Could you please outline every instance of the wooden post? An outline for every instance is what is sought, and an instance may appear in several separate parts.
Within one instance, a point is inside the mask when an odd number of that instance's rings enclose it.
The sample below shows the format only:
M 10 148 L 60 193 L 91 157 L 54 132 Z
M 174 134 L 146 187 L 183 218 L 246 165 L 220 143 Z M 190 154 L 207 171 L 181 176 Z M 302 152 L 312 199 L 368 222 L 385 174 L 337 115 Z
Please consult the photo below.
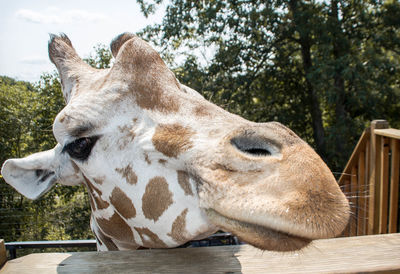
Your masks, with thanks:
M 4 243 L 4 240 L 2 239 L 0 239 L 0 268 L 7 260 L 6 251 Z
M 379 205 L 379 234 L 383 234 L 387 233 L 388 211 L 388 202 L 389 190 L 388 186 L 389 182 L 389 147 L 388 138 L 384 137 L 381 137 L 381 152 L 380 150 L 381 155 L 380 182 L 380 187 L 379 194 L 380 192 Z
M 351 224 L 353 216 L 350 216 L 350 219 L 347 225 L 342 234 L 345 237 L 347 237 L 351 236 L 350 231 L 351 228 Z M 345 193 L 349 193 L 350 191 L 350 189 L 351 181 L 348 179 L 347 178 L 344 182 L 343 191 Z
M 357 212 L 358 203 L 357 198 L 357 194 L 358 190 L 357 185 L 358 178 L 357 177 L 357 167 L 353 166 L 351 172 L 350 199 L 351 210 L 350 229 L 350 236 L 357 236 L 357 221 L 358 217 Z
M 370 188 L 369 184 L 370 180 L 370 174 L 371 162 L 370 164 L 371 156 L 370 150 L 371 148 L 370 144 L 371 142 L 371 133 L 366 143 L 365 160 L 365 186 L 364 190 L 363 195 L 365 195 L 365 202 L 364 200 L 365 206 L 365 210 L 364 214 L 365 218 L 364 229 L 364 235 L 369 235 L 368 230 L 369 202 L 369 192 Z
M 358 181 L 358 188 L 357 195 L 358 201 L 356 211 L 357 209 L 357 234 L 358 236 L 363 235 L 365 235 L 366 231 L 365 232 L 366 211 L 366 207 L 365 202 L 366 204 L 365 194 L 366 188 L 365 179 L 365 151 L 361 151 L 358 162 L 358 175 L 357 173 Z
M 382 137 L 378 136 L 374 133 L 375 129 L 385 129 L 389 127 L 388 121 L 382 120 L 374 120 L 371 124 L 370 158 L 369 190 L 368 221 L 368 234 L 377 234 L 379 231 L 379 208 L 380 186 L 381 160 L 380 154 Z
M 389 216 L 389 224 L 388 233 L 397 233 L 397 220 L 398 210 L 399 188 L 399 178 L 400 156 L 400 141 L 395 139 L 391 139 L 390 147 L 391 149 L 391 174 L 390 183 Z

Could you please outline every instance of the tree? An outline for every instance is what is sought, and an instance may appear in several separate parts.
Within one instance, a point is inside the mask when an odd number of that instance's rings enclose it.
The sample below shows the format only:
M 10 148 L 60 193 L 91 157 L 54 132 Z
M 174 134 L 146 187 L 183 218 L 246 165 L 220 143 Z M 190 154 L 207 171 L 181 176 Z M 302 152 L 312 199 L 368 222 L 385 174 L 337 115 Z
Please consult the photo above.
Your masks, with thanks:
M 162 24 L 148 27 L 139 34 L 162 48 L 170 65 L 175 67 L 181 81 L 202 92 L 206 96 L 229 110 L 255 121 L 277 120 L 287 125 L 312 145 L 334 171 L 342 170 L 361 132 L 373 118 L 386 118 L 393 126 L 399 125 L 400 118 L 397 114 L 400 109 L 399 68 L 399 46 L 400 32 L 398 14 L 400 7 L 399 1 L 303 1 L 299 0 L 281 1 L 241 1 L 237 0 L 207 1 L 174 0 L 169 2 Z M 152 12 L 161 1 L 139 2 L 145 15 Z M 200 52 L 205 48 L 213 49 L 207 62 L 200 62 L 201 54 L 188 54 L 187 52 Z M 185 56 L 186 61 L 181 64 L 172 62 L 178 54 Z M 189 76 L 196 75 L 197 80 Z
M 98 69 L 102 69 L 109 68 L 111 64 L 112 58 L 112 54 L 108 48 L 105 45 L 101 44 L 97 44 L 93 49 L 94 51 L 94 55 L 93 53 L 89 55 L 89 57 L 82 59 L 91 66 Z
M 6 241 L 78 239 L 93 238 L 89 225 L 90 219 L 90 208 L 87 194 L 83 186 L 62 186 L 58 185 L 51 190 L 43 197 L 35 201 L 28 200 L 17 192 L 0 178 L 0 237 Z M 17 81 L 8 77 L 0 77 L 0 129 L 0 159 L 2 163 L 9 158 L 20 158 L 36 152 L 53 148 L 56 144 L 52 131 L 52 125 L 55 117 L 65 105 L 61 90 L 61 86 L 57 73 L 43 73 L 39 82 L 34 85 L 26 82 Z M 95 53 L 85 60 L 94 67 L 99 68 L 109 67 L 111 59 L 111 52 L 102 45 L 96 45 Z

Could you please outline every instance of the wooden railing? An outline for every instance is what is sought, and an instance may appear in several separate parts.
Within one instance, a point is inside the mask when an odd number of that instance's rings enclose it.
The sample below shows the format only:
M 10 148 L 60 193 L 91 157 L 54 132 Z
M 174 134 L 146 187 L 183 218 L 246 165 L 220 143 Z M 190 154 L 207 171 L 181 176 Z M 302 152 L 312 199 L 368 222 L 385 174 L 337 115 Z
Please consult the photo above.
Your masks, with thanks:
M 343 233 L 344 236 L 352 236 L 378 234 L 394 233 L 399 232 L 399 189 L 400 149 L 400 130 L 389 128 L 388 122 L 384 120 L 374 120 L 369 128 L 364 131 L 349 160 L 338 182 L 341 187 L 348 197 L 351 204 L 352 215 L 348 226 Z
M 334 239 L 315 240 L 311 246 L 298 251 L 287 252 L 263 251 L 247 245 L 221 246 L 178 249 L 157 249 L 122 251 L 53 253 L 40 253 L 32 254 L 8 261 L 2 268 L 0 265 L 0 274 L 21 273 L 37 274 L 52 273 L 72 273 L 76 274 L 85 273 L 249 273 L 253 274 L 262 273 L 388 273 L 400 273 L 400 233 L 381 235 L 373 235 L 358 237 L 345 237 Z

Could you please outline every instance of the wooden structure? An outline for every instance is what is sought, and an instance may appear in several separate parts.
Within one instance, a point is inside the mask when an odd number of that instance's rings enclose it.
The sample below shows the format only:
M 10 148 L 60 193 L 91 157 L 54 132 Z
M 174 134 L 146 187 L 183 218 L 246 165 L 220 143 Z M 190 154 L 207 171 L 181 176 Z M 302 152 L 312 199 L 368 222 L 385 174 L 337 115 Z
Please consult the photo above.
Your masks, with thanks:
M 0 239 L 0 267 L 6 262 L 7 258 L 6 251 L 4 243 L 4 240 Z
M 371 123 L 371 127 L 366 129 L 363 133 L 344 170 L 338 182 L 344 191 L 348 195 L 352 208 L 352 216 L 348 227 L 345 231 L 343 236 L 350 236 L 393 233 L 399 232 L 399 189 L 400 149 L 400 130 L 389 128 L 388 122 L 383 120 L 376 120 Z
M 10 261 L 0 270 L 0 274 L 7 273 L 93 273 L 354 273 L 359 272 L 400 273 L 400 234 L 387 234 L 385 235 L 378 235 L 320 240 L 315 241 L 312 245 L 298 252 L 289 252 L 285 253 L 262 251 L 247 245 L 226 246 L 161 250 L 163 249 L 129 251 L 99 252 L 59 253 L 42 253 L 32 254 Z

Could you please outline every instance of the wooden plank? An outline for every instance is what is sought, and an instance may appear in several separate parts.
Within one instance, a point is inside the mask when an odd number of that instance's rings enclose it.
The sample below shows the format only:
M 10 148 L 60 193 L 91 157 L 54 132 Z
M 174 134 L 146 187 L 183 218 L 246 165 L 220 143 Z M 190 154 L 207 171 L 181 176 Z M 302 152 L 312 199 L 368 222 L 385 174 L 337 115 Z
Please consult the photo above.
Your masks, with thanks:
M 351 173 L 351 169 L 357 162 L 359 153 L 365 149 L 366 144 L 370 138 L 370 128 L 367 128 L 362 134 L 358 142 L 349 159 L 350 159 L 346 165 L 338 181 L 340 186 L 341 185 L 342 185 L 345 179 L 349 179 L 349 174 Z
M 391 170 L 390 187 L 389 210 L 389 225 L 388 232 L 393 233 L 397 232 L 398 219 L 399 189 L 399 180 L 400 158 L 400 141 L 395 139 L 391 139 L 390 146 L 391 151 L 392 155 L 391 162 Z
M 379 196 L 380 194 L 379 203 L 379 234 L 387 233 L 388 215 L 388 200 L 389 192 L 388 194 L 389 188 L 388 189 L 389 181 L 389 140 L 385 137 L 381 137 L 381 149 L 380 154 L 381 152 L 380 160 L 381 158 L 380 179 L 380 185 Z
M 370 140 L 368 140 L 366 144 L 366 153 L 365 158 L 366 156 L 365 163 L 365 191 L 367 195 L 365 199 L 365 214 L 366 218 L 365 223 L 365 235 L 368 235 L 368 226 L 369 214 L 369 210 L 370 182 L 370 169 L 371 165 L 370 161 L 371 159 L 370 146 Z
M 348 194 L 350 191 L 350 179 L 346 179 L 343 181 L 342 190 L 348 199 L 349 194 Z M 351 222 L 352 221 L 349 221 L 346 227 L 343 231 L 342 236 L 348 237 L 349 235 L 350 237 Z M 350 214 L 350 220 L 352 219 L 352 216 Z
M 357 191 L 358 193 L 357 184 L 358 179 L 357 176 L 357 167 L 353 166 L 351 173 L 350 195 L 350 204 L 351 208 L 350 227 L 350 236 L 357 236 L 357 217 L 358 219 L 357 212 Z
M 369 163 L 370 163 L 369 183 L 369 187 L 368 214 L 368 235 L 370 235 L 374 234 L 374 218 L 375 212 L 374 213 L 375 206 L 374 208 L 375 198 L 375 177 L 376 169 L 375 171 L 376 155 L 376 136 L 377 135 L 373 134 L 374 128 L 374 123 L 371 123 L 371 127 L 370 148 L 370 159 Z
M 393 273 L 400 270 L 400 234 L 388 234 L 384 235 L 378 235 L 318 240 L 313 242 L 312 246 L 306 248 L 300 251 L 283 253 L 278 252 L 262 251 L 248 245 L 192 248 L 163 250 L 157 249 L 147 250 L 104 252 L 52 253 L 32 254 L 7 262 L 0 273 L 38 273 L 42 274 L 49 273 L 197 273 L 341 273 L 378 272 L 389 271 Z
M 4 240 L 2 239 L 0 239 L 0 267 L 7 261 L 6 248 L 5 250 Z
M 357 234 L 358 236 L 365 235 L 366 233 L 365 227 L 366 221 L 366 195 L 365 190 L 366 192 L 365 177 L 365 153 L 363 150 L 359 155 L 358 167 L 358 171 L 357 175 L 358 179 L 357 182 L 358 186 L 357 199 L 358 197 L 357 208 Z
M 374 234 L 375 214 L 375 204 L 376 190 L 375 186 L 376 160 L 376 136 L 373 134 L 371 134 L 370 149 L 370 171 L 369 180 L 370 178 L 369 185 L 369 193 L 368 210 L 369 208 L 368 217 L 368 233 L 369 235 Z
M 382 148 L 382 136 L 376 136 L 375 139 L 375 151 L 376 155 L 375 160 L 375 172 L 373 190 L 374 188 L 374 205 L 373 203 L 374 212 L 372 222 L 373 220 L 373 234 L 378 234 L 379 232 L 380 209 L 380 203 L 381 193 L 380 195 L 381 187 L 381 183 L 382 153 L 381 154 Z
M 369 187 L 368 224 L 368 234 L 377 234 L 379 230 L 379 203 L 380 179 L 380 175 L 379 177 L 381 167 L 380 162 L 381 136 L 376 135 L 374 132 L 378 129 L 385 129 L 389 127 L 388 122 L 384 120 L 374 120 L 371 124 L 370 152 L 370 161 Z
M 395 129 L 392 128 L 388 129 L 377 129 L 373 132 L 378 135 L 387 137 L 391 138 L 398 139 L 400 140 L 400 131 L 399 129 Z

